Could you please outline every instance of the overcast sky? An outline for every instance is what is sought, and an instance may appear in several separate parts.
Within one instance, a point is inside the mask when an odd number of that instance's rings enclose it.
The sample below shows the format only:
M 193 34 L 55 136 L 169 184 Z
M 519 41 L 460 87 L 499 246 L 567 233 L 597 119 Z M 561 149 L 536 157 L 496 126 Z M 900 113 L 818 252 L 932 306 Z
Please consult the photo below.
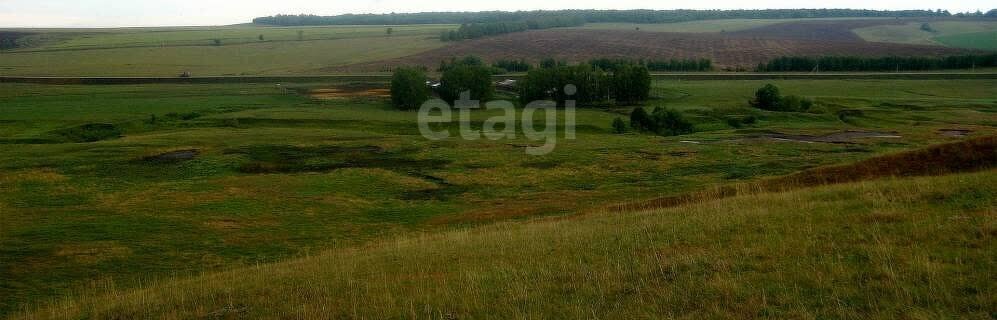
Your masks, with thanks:
M 348 13 L 376 13 L 442 11 L 455 11 L 565 9 L 744 9 L 771 8 L 798 8 L 805 2 L 785 0 L 757 0 L 753 1 L 733 0 L 716 0 L 702 1 L 691 4 L 687 1 L 659 1 L 652 3 L 646 0 L 541 0 L 463 1 L 446 0 L 436 1 L 400 0 L 354 0 L 350 1 L 332 0 L 243 0 L 237 1 L 199 0 L 0 0 L 0 27 L 100 27 L 145 26 L 222 25 L 250 22 L 253 17 L 282 13 L 289 14 L 307 13 L 325 15 Z M 927 1 L 923 0 L 829 0 L 806 5 L 810 7 L 879 9 L 942 9 L 958 12 L 981 10 L 986 11 L 995 6 L 992 0 Z

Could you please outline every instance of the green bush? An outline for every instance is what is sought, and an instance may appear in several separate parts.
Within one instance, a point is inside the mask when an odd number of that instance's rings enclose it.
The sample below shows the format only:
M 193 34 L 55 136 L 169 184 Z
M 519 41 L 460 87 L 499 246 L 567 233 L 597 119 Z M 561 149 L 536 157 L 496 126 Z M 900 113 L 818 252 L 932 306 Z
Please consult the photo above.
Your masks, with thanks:
M 613 132 L 618 134 L 622 134 L 627 132 L 628 130 L 627 125 L 622 118 L 618 117 L 614 119 L 612 124 Z
M 782 96 L 778 87 L 771 84 L 766 84 L 765 86 L 757 90 L 755 94 L 755 99 L 749 102 L 754 107 L 771 111 L 786 111 L 793 112 L 806 111 L 812 108 L 814 103 L 813 100 L 793 95 L 786 96 Z
M 778 109 L 782 98 L 779 88 L 771 84 L 767 84 L 756 91 L 754 100 L 750 101 L 750 104 L 754 107 L 766 110 L 772 110 L 774 111 Z
M 741 119 L 733 118 L 727 118 L 726 121 L 727 125 L 733 128 L 738 129 L 743 128 L 744 124 Z
M 391 100 L 393 105 L 400 110 L 409 110 L 416 109 L 429 99 L 429 89 L 426 84 L 427 78 L 425 74 L 422 70 L 413 68 L 398 68 L 393 73 L 391 85 Z
M 695 132 L 694 126 L 678 111 L 666 108 L 658 107 L 650 115 L 642 108 L 636 108 L 631 114 L 631 125 L 637 130 L 645 132 L 649 132 L 665 136 L 673 136 L 687 134 Z

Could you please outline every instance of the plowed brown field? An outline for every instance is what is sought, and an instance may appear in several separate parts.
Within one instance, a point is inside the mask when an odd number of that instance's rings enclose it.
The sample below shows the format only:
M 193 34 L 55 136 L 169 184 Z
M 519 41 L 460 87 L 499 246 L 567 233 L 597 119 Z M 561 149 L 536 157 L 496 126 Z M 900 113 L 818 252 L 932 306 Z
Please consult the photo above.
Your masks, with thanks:
M 938 56 L 967 53 L 967 50 L 931 46 L 864 42 L 853 35 L 848 29 L 825 28 L 824 35 L 817 31 L 828 26 L 819 22 L 781 23 L 782 28 L 767 31 L 755 29 L 734 33 L 664 33 L 618 30 L 555 29 L 523 32 L 460 42 L 448 46 L 401 58 L 327 69 L 322 71 L 384 71 L 398 65 L 423 65 L 433 69 L 443 60 L 466 55 L 475 55 L 490 61 L 501 59 L 526 59 L 534 62 L 549 57 L 575 62 L 601 57 L 658 59 L 711 58 L 720 67 L 742 66 L 750 68 L 763 61 L 782 56 L 810 56 L 833 55 L 866 56 Z M 820 40 L 797 39 L 806 37 L 824 38 Z M 792 31 L 795 26 L 802 26 L 798 31 Z

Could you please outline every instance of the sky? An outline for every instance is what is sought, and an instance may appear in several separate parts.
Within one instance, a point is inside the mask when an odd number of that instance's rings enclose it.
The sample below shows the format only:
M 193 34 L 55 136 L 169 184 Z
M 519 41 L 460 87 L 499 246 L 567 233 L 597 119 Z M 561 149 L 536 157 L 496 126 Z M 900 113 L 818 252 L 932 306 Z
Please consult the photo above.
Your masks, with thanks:
M 325 15 L 332 15 L 348 13 L 387 13 L 396 12 L 514 10 L 571 9 L 734 9 L 799 8 L 802 4 L 797 0 L 757 0 L 749 2 L 741 0 L 711 0 L 692 3 L 687 1 L 603 0 L 513 0 L 491 1 L 443 0 L 434 1 L 402 0 L 235 0 L 0 0 L 0 27 L 126 27 L 149 26 L 193 26 L 224 25 L 250 22 L 254 17 L 278 14 L 296 14 L 303 13 Z M 984 11 L 997 7 L 992 0 L 964 0 L 943 2 L 919 0 L 828 0 L 815 4 L 804 4 L 810 7 L 835 8 L 853 8 L 887 10 L 922 9 L 941 9 L 953 12 Z

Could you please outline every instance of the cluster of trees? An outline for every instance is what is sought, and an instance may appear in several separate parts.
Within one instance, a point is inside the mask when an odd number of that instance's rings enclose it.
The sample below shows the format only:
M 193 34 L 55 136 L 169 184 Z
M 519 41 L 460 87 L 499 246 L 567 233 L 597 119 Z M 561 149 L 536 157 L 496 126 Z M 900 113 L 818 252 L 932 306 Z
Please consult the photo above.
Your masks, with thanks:
M 436 90 L 436 94 L 442 99 L 452 104 L 461 97 L 460 95 L 465 92 L 470 92 L 469 98 L 473 100 L 486 101 L 492 98 L 494 91 L 494 85 L 491 78 L 492 68 L 484 65 L 481 59 L 471 56 L 458 59 L 452 59 L 441 63 L 440 71 L 442 72 L 439 86 Z M 428 85 L 428 78 L 424 69 L 402 67 L 394 70 L 391 85 L 391 99 L 394 106 L 401 110 L 410 110 L 418 108 L 431 97 L 432 91 Z
M 494 68 L 501 69 L 507 72 L 524 72 L 528 71 L 532 69 L 532 65 L 525 60 L 522 59 L 518 60 L 499 60 L 495 61 L 492 65 Z
M 552 100 L 563 106 L 566 100 L 574 100 L 579 106 L 583 106 L 613 100 L 620 105 L 630 105 L 643 103 L 649 97 L 651 82 L 650 74 L 646 67 L 634 64 L 618 66 L 610 72 L 589 64 L 582 64 L 571 66 L 561 64 L 552 60 L 545 64 L 541 64 L 541 68 L 530 70 L 519 85 L 520 100 L 523 104 L 539 100 Z
M 443 31 L 440 36 L 440 41 L 456 41 L 468 39 L 474 39 L 488 36 L 532 30 L 545 29 L 560 27 L 580 26 L 585 23 L 582 19 L 572 16 L 556 16 L 554 17 L 543 17 L 527 20 L 465 23 L 455 30 Z
M 392 104 L 397 108 L 401 110 L 411 110 L 419 108 L 430 96 L 430 92 L 429 88 L 426 84 L 427 78 L 425 71 L 417 68 L 398 68 L 393 73 L 390 90 Z
M 460 95 L 465 92 L 470 92 L 470 100 L 486 101 L 491 99 L 494 93 L 494 85 L 491 77 L 493 73 L 491 67 L 484 65 L 480 59 L 472 56 L 469 56 L 445 65 L 441 76 L 440 85 L 436 92 L 442 99 L 452 104 L 457 100 L 461 98 Z
M 647 132 L 665 136 L 673 136 L 687 134 L 695 132 L 695 128 L 693 124 L 685 119 L 679 111 L 661 107 L 655 108 L 649 115 L 643 107 L 638 107 L 631 112 L 630 117 L 630 128 L 640 132 Z M 626 125 L 622 119 L 618 118 L 613 121 L 613 130 L 618 133 L 622 133 L 627 131 Z
M 782 96 L 780 89 L 776 86 L 771 84 L 767 84 L 756 91 L 754 100 L 749 101 L 749 104 L 757 108 L 772 111 L 786 111 L 790 112 L 805 111 L 809 110 L 813 105 L 813 101 L 808 98 L 803 98 L 796 96 Z
M 771 19 L 804 18 L 867 17 L 944 17 L 953 16 L 947 11 L 915 10 L 893 11 L 838 9 L 769 9 L 765 10 L 566 10 L 544 11 L 520 11 L 510 12 L 496 11 L 474 12 L 437 12 L 374 14 L 349 14 L 333 16 L 301 15 L 279 15 L 255 18 L 253 23 L 286 26 L 323 25 L 386 25 L 409 24 L 463 24 L 520 21 L 546 21 L 552 17 L 557 18 L 577 20 L 583 23 L 601 22 L 658 23 L 721 19 Z M 993 16 L 993 10 L 987 14 L 979 13 L 979 16 Z M 957 16 L 976 16 L 977 12 L 972 14 L 957 14 Z
M 713 62 L 709 59 L 691 59 L 651 60 L 643 60 L 599 58 L 590 60 L 588 63 L 594 66 L 607 70 L 615 70 L 618 66 L 627 65 L 642 65 L 651 71 L 709 71 L 713 69 Z
M 997 67 L 997 53 L 981 55 L 968 55 L 941 57 L 835 57 L 831 56 L 815 58 L 809 57 L 780 57 L 758 65 L 755 71 L 764 72 L 794 72 L 829 71 L 910 71 L 977 68 L 984 67 Z

